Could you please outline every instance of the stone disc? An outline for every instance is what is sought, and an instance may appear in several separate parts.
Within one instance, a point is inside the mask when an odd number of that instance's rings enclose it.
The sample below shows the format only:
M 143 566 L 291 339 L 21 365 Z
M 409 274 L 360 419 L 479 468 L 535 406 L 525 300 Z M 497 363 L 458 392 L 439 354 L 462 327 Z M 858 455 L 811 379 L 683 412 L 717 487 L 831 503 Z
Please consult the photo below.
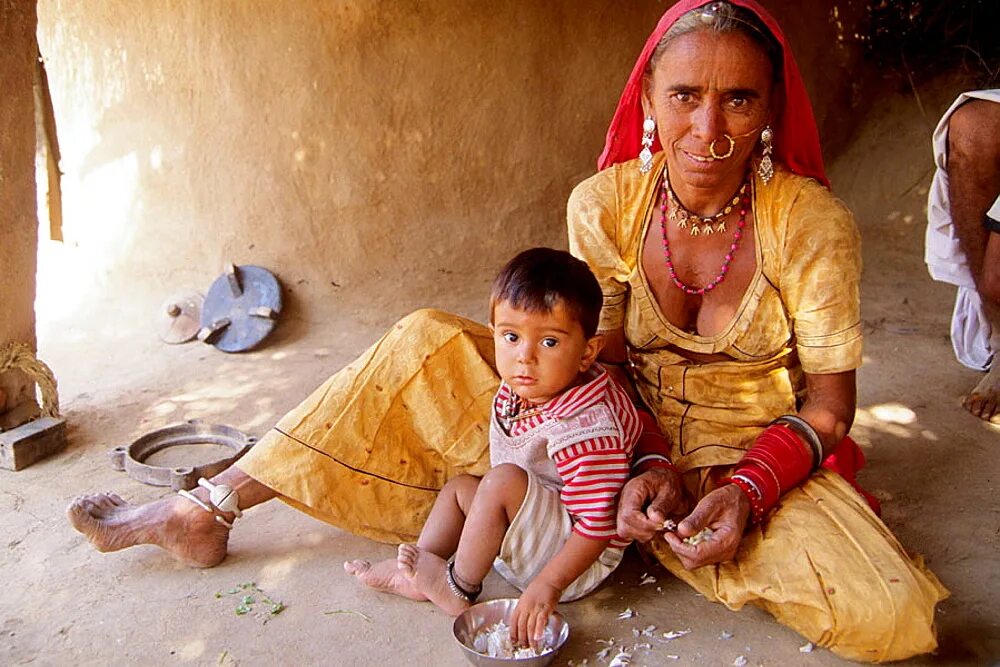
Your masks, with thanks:
M 269 335 L 276 325 L 282 307 L 281 284 L 269 270 L 254 265 L 230 266 L 229 269 L 213 283 L 207 292 L 201 314 L 201 328 L 197 335 L 199 339 L 225 352 L 242 352 L 253 348 Z
M 193 340 L 196 336 L 200 327 L 201 313 L 204 301 L 204 296 L 196 292 L 184 292 L 173 295 L 164 302 L 160 309 L 157 321 L 158 334 L 161 340 L 169 344 L 180 344 Z

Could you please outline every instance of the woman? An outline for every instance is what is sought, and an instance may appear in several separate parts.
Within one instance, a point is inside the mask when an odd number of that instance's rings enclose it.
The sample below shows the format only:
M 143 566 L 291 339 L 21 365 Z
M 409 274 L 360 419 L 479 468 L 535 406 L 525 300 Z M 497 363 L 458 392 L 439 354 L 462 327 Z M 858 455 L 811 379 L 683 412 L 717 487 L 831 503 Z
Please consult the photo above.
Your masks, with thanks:
M 815 467 L 835 449 L 842 470 L 851 475 L 851 441 L 844 439 L 854 417 L 854 371 L 860 363 L 858 237 L 850 215 L 826 190 L 816 130 L 798 71 L 774 21 L 754 2 L 712 3 L 685 0 L 666 13 L 641 54 L 612 125 L 599 173 L 576 188 L 569 205 L 570 246 L 600 278 L 605 295 L 602 329 L 609 340 L 607 362 L 620 364 L 671 445 L 646 444 L 620 502 L 619 534 L 644 540 L 665 566 L 709 597 L 735 609 L 749 602 L 766 609 L 813 641 L 853 660 L 897 660 L 934 649 L 933 607 L 945 592 L 932 574 L 910 559 L 852 486 L 836 473 Z M 482 474 L 488 466 L 487 417 L 497 384 L 490 333 L 479 324 L 434 311 L 419 311 L 401 321 L 359 359 L 338 373 L 278 424 L 244 459 L 212 481 L 236 490 L 239 510 L 276 497 L 326 522 L 384 542 L 413 541 L 443 482 L 459 473 Z M 102 551 L 146 543 L 156 544 L 195 566 L 211 566 L 224 559 L 233 506 L 222 488 L 214 498 L 198 488 L 193 500 L 176 497 L 134 508 L 112 494 L 80 498 L 69 509 L 70 520 Z M 354 561 L 347 569 L 371 586 L 407 593 L 394 566 Z M 697 502 L 676 533 L 658 533 L 666 516 L 684 516 L 689 498 Z M 679 538 L 712 528 L 711 538 L 692 547 Z M 764 428 L 785 414 L 787 424 Z
M 852 659 L 879 661 L 899 659 L 935 648 L 932 613 L 946 592 L 931 572 L 908 556 L 854 488 L 835 469 L 851 480 L 863 459 L 848 433 L 855 413 L 855 369 L 861 364 L 859 239 L 849 212 L 827 191 L 814 120 L 797 69 L 774 21 L 753 2 L 681 3 L 665 15 L 643 51 L 619 104 L 599 166 L 602 171 L 576 188 L 569 203 L 570 249 L 590 264 L 606 293 L 601 327 L 607 339 L 605 358 L 622 363 L 668 440 L 676 472 L 662 465 L 633 479 L 623 492 L 619 512 L 619 534 L 645 541 L 662 564 L 708 597 L 736 610 L 748 602 L 760 606 L 813 641 Z M 675 533 L 657 532 L 665 518 L 682 509 L 685 495 L 699 501 Z M 709 527 L 713 537 L 692 546 L 681 540 Z

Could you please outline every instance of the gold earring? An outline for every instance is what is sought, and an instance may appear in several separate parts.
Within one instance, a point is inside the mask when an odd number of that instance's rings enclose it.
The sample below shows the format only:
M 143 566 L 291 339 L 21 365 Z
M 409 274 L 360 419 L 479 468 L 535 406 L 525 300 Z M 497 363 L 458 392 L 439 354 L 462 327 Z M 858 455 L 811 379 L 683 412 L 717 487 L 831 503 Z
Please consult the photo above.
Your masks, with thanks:
M 642 149 L 639 155 L 640 162 L 639 169 L 641 174 L 645 174 L 649 172 L 652 167 L 653 155 L 651 149 L 654 142 L 655 121 L 650 115 L 644 119 L 642 128 L 643 132 L 641 140 Z
M 763 147 L 763 155 L 757 170 L 759 176 L 765 185 L 770 181 L 774 174 L 774 169 L 771 155 L 773 148 L 773 132 L 769 125 L 763 129 L 760 139 Z

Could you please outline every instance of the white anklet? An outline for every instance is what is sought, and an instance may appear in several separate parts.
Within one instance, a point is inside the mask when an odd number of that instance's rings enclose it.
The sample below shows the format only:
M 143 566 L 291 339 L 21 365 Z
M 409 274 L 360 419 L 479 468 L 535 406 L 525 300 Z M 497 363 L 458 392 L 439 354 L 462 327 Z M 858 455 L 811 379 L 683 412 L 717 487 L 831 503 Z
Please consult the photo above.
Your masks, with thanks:
M 218 514 L 208 505 L 202 501 L 189 491 L 182 489 L 176 492 L 181 496 L 189 500 L 197 505 L 210 514 L 214 515 L 216 521 L 229 529 L 233 529 L 233 524 Z
M 198 485 L 208 490 L 210 494 L 210 502 L 220 511 L 233 513 L 236 518 L 240 518 L 242 513 L 239 507 L 239 499 L 238 492 L 230 486 L 222 484 L 217 485 L 213 484 L 208 480 L 202 477 L 198 481 Z

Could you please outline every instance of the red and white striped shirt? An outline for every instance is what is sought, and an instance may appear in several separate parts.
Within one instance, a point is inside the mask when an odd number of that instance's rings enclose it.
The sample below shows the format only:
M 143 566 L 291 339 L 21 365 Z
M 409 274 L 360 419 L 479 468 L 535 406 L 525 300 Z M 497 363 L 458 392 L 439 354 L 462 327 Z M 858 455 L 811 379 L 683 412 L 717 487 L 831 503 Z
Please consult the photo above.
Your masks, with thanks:
M 574 532 L 592 539 L 610 539 L 610 546 L 622 548 L 630 542 L 616 535 L 616 512 L 618 495 L 629 476 L 632 453 L 642 428 L 635 408 L 625 392 L 602 367 L 595 365 L 590 378 L 584 383 L 570 388 L 547 403 L 537 407 L 538 412 L 529 417 L 513 421 L 503 435 L 519 439 L 538 433 L 540 445 L 545 445 L 561 480 L 560 497 L 574 521 Z M 503 382 L 493 402 L 497 422 L 504 423 L 503 407 L 513 396 L 512 389 Z

